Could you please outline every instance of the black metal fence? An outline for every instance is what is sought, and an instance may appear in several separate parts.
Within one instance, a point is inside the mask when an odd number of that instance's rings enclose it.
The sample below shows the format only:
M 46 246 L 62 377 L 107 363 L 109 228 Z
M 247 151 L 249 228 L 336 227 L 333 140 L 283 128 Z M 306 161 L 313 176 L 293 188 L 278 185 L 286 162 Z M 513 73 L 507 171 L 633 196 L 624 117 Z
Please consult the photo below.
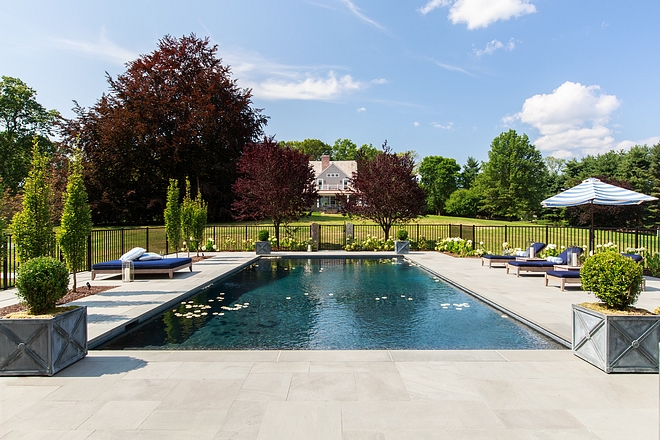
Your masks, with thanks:
M 426 244 L 426 249 L 433 249 L 435 242 L 450 237 L 458 237 L 468 240 L 490 252 L 496 253 L 501 252 L 503 243 L 508 243 L 509 247 L 525 249 L 532 242 L 554 243 L 558 246 L 587 246 L 589 242 L 589 228 L 526 225 L 522 226 L 491 226 L 413 223 L 391 227 L 390 237 L 394 237 L 399 229 L 406 229 L 414 250 L 420 242 Z M 116 259 L 132 248 L 138 246 L 157 253 L 168 254 L 177 251 L 168 244 L 164 227 L 148 227 L 144 228 L 125 228 L 94 230 L 88 238 L 85 270 L 90 270 L 94 263 Z M 253 250 L 259 230 L 268 229 L 271 236 L 275 235 L 275 227 L 252 225 L 230 225 L 226 226 L 207 226 L 204 238 L 213 240 L 216 251 L 238 251 Z M 595 230 L 595 245 L 612 242 L 623 252 L 631 248 L 645 248 L 648 255 L 660 252 L 659 239 L 660 229 L 644 229 L 600 228 Z M 347 245 L 347 224 L 333 225 L 319 224 L 319 250 L 341 250 Z M 14 286 L 18 265 L 16 247 L 11 235 L 6 235 L 2 257 L 2 275 L 0 279 L 2 290 Z M 311 225 L 280 228 L 280 240 L 286 239 L 300 244 L 309 241 L 311 234 Z M 365 241 L 367 235 L 383 239 L 385 234 L 377 224 L 354 224 L 352 240 Z M 56 247 L 55 256 L 62 256 Z

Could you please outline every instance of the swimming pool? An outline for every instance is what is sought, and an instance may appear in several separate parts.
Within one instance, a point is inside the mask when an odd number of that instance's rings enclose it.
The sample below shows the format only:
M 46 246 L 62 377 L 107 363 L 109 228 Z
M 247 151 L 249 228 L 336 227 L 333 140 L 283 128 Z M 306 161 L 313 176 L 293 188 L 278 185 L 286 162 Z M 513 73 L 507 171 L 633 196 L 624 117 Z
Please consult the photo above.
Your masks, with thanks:
M 504 315 L 471 296 L 449 285 L 421 268 L 402 260 L 348 259 L 262 259 L 238 273 L 207 288 L 163 314 L 107 344 L 104 349 L 442 349 L 563 349 L 559 344 Z

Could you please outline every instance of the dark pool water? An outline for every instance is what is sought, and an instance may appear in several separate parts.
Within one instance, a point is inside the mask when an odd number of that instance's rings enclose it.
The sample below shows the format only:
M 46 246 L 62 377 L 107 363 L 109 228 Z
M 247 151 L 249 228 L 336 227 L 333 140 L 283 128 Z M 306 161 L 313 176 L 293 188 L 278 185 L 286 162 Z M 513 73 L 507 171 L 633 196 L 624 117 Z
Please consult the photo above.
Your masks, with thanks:
M 257 263 L 187 299 L 169 311 L 106 345 L 106 349 L 404 349 L 553 349 L 562 348 L 552 340 L 507 317 L 471 296 L 456 289 L 424 270 L 401 260 L 335 259 L 262 259 Z

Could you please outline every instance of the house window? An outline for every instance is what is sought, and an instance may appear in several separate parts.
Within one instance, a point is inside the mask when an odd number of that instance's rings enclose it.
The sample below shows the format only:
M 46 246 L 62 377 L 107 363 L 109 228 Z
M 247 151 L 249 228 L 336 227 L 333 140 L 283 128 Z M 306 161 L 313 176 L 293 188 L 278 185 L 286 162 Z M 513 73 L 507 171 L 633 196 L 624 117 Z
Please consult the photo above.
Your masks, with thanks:
M 347 179 L 343 179 L 343 189 L 347 189 L 349 185 L 349 180 Z
M 327 173 L 326 176 L 331 178 L 335 177 L 333 178 L 339 177 L 339 173 Z
M 323 183 L 323 179 L 318 179 L 317 181 L 318 189 L 322 189 Z

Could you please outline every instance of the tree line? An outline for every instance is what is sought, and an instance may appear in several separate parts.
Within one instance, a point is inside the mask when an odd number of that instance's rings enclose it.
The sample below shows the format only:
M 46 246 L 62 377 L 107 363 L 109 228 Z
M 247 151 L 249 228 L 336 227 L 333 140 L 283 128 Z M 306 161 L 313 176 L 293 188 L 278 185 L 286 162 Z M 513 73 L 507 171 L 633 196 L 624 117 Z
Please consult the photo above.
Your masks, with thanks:
M 305 160 L 318 160 L 327 153 L 334 160 L 356 160 L 363 177 L 371 164 L 405 159 L 402 168 L 412 166 L 412 175 L 423 194 L 421 213 L 497 219 L 544 219 L 578 225 L 587 222 L 584 209 L 546 210 L 540 207 L 540 201 L 576 184 L 589 176 L 652 195 L 660 196 L 660 144 L 568 160 L 543 157 L 526 135 L 510 130 L 493 139 L 486 162 L 470 157 L 462 167 L 452 158 L 429 155 L 416 164 L 414 150 L 396 154 L 388 147 L 381 149 L 339 138 L 331 145 L 317 139 L 277 141 L 264 135 L 268 117 L 253 105 L 251 91 L 239 87 L 209 39 L 191 35 L 178 38 L 167 35 L 159 41 L 156 50 L 127 64 L 126 71 L 114 78 L 107 74 L 109 89 L 90 109 L 74 104 L 75 117 L 66 120 L 55 110 L 47 110 L 36 101 L 36 92 L 19 79 L 3 76 L 0 82 L 0 190 L 3 194 L 2 215 L 7 219 L 20 208 L 34 146 L 49 158 L 49 181 L 56 195 L 51 202 L 53 220 L 58 221 L 69 170 L 68 159 L 77 153 L 94 224 L 162 224 L 171 180 L 206 200 L 209 221 L 256 217 L 254 212 L 240 207 L 245 197 L 240 188 L 250 171 L 282 177 L 282 167 L 252 170 L 243 162 L 260 155 L 257 145 L 275 145 L 281 150 L 299 153 Z M 659 222 L 660 213 L 655 203 L 641 206 L 597 208 L 597 224 L 638 225 Z M 261 190 L 282 205 L 283 191 L 271 187 Z M 279 222 L 287 222 L 291 215 L 283 215 L 260 213 Z M 355 212 L 366 209 L 366 202 L 353 206 Z M 361 180 L 359 172 L 353 183 Z M 298 215 L 298 208 L 289 208 Z

